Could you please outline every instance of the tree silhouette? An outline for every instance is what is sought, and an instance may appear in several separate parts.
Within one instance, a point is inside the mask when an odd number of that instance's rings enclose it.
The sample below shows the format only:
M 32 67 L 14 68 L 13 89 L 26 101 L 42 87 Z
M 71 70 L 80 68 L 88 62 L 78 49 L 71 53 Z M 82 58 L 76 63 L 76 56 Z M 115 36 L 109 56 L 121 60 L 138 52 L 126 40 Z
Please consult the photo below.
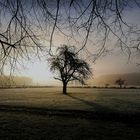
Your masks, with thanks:
M 105 88 L 108 88 L 110 84 L 106 83 L 105 86 Z
M 67 86 L 70 81 L 76 80 L 80 82 L 81 84 L 85 84 L 84 80 L 88 78 L 92 73 L 88 63 L 83 60 L 78 58 L 78 53 L 76 53 L 75 48 L 76 47 L 72 46 L 63 45 L 63 46 L 58 48 L 57 50 L 58 54 L 49 59 L 50 64 L 51 68 L 50 67 L 51 71 L 57 71 L 59 76 L 60 77 L 53 77 L 57 80 L 60 80 L 63 84 L 63 94 L 67 94 Z
M 120 77 L 119 79 L 114 82 L 120 86 L 121 89 L 123 84 L 124 86 L 125 80 L 122 80 Z
M 133 50 L 140 52 L 140 29 L 133 24 L 129 24 L 129 21 L 126 20 L 125 16 L 123 16 L 126 11 L 135 9 L 139 10 L 140 4 L 140 0 L 85 0 L 46 0 L 32 0 L 28 1 L 24 0 L 0 0 L 0 66 L 1 70 L 8 62 L 11 66 L 11 70 L 15 68 L 15 64 L 22 58 L 26 59 L 31 57 L 32 51 L 38 55 L 39 51 L 45 52 L 43 51 L 41 43 L 44 38 L 48 40 L 50 44 L 50 51 L 52 44 L 54 38 L 57 33 L 60 35 L 64 36 L 69 40 L 76 41 L 73 43 L 77 43 L 80 41 L 79 46 L 80 46 L 79 51 L 82 49 L 85 50 L 93 61 L 97 59 L 103 52 L 106 52 L 107 47 L 106 43 L 109 37 L 113 37 L 114 40 L 118 42 L 122 50 L 128 52 L 129 56 Z M 98 45 L 95 52 L 90 52 L 86 46 L 89 40 L 93 44 Z M 95 34 L 97 42 L 92 39 Z M 81 36 L 81 40 L 77 39 L 77 35 Z M 42 33 L 45 36 L 41 36 Z

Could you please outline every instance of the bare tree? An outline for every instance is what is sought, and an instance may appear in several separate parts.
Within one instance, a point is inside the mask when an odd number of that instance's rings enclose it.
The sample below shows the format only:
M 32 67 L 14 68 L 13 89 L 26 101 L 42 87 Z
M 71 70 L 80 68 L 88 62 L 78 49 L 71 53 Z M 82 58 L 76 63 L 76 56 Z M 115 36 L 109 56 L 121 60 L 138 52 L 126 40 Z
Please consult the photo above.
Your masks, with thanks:
M 117 41 L 122 50 L 128 54 L 130 58 L 133 51 L 140 52 L 140 32 L 139 28 L 134 25 L 129 24 L 128 22 L 123 16 L 126 10 L 134 8 L 139 10 L 140 4 L 140 0 L 85 0 L 52 0 L 54 1 L 46 0 L 32 0 L 28 1 L 24 0 L 0 0 L 0 66 L 2 67 L 8 63 L 11 65 L 11 69 L 14 69 L 16 64 L 19 63 L 20 59 L 25 59 L 30 58 L 32 53 L 35 52 L 37 56 L 40 50 L 42 50 L 41 43 L 44 38 L 49 41 L 49 53 L 51 53 L 51 50 L 55 36 L 58 34 L 66 38 L 67 38 L 68 42 L 75 42 L 79 48 L 78 52 L 82 50 L 88 55 L 88 59 L 90 59 L 94 62 L 103 53 L 107 51 L 107 47 L 106 43 L 113 35 L 113 39 Z M 87 46 L 88 43 L 92 44 L 92 46 L 95 46 L 96 50 L 92 52 Z M 93 36 L 96 37 L 96 42 L 93 41 Z M 42 33 L 44 36 L 43 38 Z
M 57 51 L 59 53 L 55 56 L 54 56 L 50 59 L 49 60 L 51 68 L 51 71 L 57 71 L 59 76 L 60 77 L 53 77 L 57 80 L 60 80 L 63 84 L 63 94 L 67 94 L 67 84 L 71 81 L 76 80 L 80 82 L 81 84 L 85 84 L 84 80 L 88 78 L 92 74 L 88 63 L 87 63 L 83 60 L 78 58 L 78 54 L 75 51 L 75 47 L 73 46 L 62 45 L 64 46 L 60 47 L 59 47 Z
M 119 79 L 114 82 L 120 86 L 121 89 L 123 84 L 124 86 L 125 80 L 122 80 L 120 77 Z
M 105 88 L 108 88 L 110 84 L 106 83 L 105 86 Z

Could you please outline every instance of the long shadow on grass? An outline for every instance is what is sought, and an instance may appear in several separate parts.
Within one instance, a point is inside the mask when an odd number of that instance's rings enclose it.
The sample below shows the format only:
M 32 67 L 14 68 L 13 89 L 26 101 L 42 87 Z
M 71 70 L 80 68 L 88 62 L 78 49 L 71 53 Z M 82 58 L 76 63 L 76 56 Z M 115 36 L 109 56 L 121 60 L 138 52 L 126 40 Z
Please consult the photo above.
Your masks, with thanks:
M 109 108 L 105 106 L 99 104 L 92 101 L 93 102 L 85 100 L 78 97 L 76 97 L 72 95 L 68 94 L 67 96 L 68 96 L 74 99 L 84 103 L 85 104 L 91 106 L 93 109 L 94 110 L 92 116 L 99 119 L 105 120 L 118 121 L 130 123 L 132 122 L 132 123 L 136 122 L 140 122 L 140 113 L 136 113 L 124 112 L 120 112 L 114 109 Z
M 89 101 L 88 101 L 79 97 L 74 96 L 69 94 L 67 94 L 67 96 L 71 97 L 71 98 L 79 101 L 89 106 L 91 106 L 91 109 L 96 112 L 117 112 L 117 111 L 107 107 L 101 105 L 92 101 L 93 102 Z
M 4 105 L 0 105 L 0 111 L 5 112 L 6 112 L 25 113 L 39 115 L 60 116 L 67 117 L 78 118 L 95 119 L 99 119 L 107 121 L 117 121 L 125 123 L 129 123 L 134 124 L 132 123 L 138 124 L 140 121 L 140 113 L 121 112 L 119 112 L 116 110 L 111 109 L 105 106 L 100 105 L 100 104 L 82 99 L 78 97 L 76 97 L 72 95 L 68 94 L 67 96 L 74 99 L 79 101 L 87 105 L 91 106 L 92 109 L 93 107 L 92 111 L 84 110 L 76 110 L 58 109 L 53 109 L 35 107 L 21 106 Z

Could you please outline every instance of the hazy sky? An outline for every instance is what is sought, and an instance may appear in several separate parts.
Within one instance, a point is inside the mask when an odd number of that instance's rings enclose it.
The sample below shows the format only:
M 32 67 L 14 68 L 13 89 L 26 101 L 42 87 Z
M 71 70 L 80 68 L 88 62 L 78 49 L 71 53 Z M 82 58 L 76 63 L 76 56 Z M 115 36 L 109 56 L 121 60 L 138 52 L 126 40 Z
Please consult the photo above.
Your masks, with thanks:
M 132 57 L 128 62 L 128 56 L 123 53 L 122 52 L 122 51 L 118 49 L 115 49 L 105 56 L 96 61 L 96 63 L 91 65 L 91 66 L 93 69 L 93 73 L 95 77 L 100 75 L 107 74 L 123 73 L 140 72 L 140 66 L 137 66 L 136 63 L 139 62 L 140 58 L 138 57 L 136 58 Z M 51 84 L 56 80 L 53 80 L 53 76 L 55 76 L 49 71 L 49 67 L 47 63 L 48 62 L 41 62 L 37 60 L 36 60 L 32 63 L 29 62 L 27 66 L 28 68 L 28 69 L 21 71 L 21 75 L 29 76 L 32 77 L 36 84 L 38 83 L 45 84 Z M 139 24 L 140 22 L 139 10 L 137 9 L 131 9 L 131 11 L 128 10 L 126 19 L 131 23 L 135 24 Z M 59 38 L 60 44 L 64 44 L 62 43 L 65 42 L 65 39 L 63 39 Z M 56 81 L 55 84 L 57 83 Z
M 140 72 L 140 66 L 137 66 L 136 63 L 139 62 L 140 58 L 138 53 L 138 55 L 135 59 L 134 56 L 128 61 L 128 56 L 122 53 L 122 52 L 120 49 L 114 49 L 105 56 L 97 60 L 95 64 L 91 64 L 91 66 L 93 69 L 93 74 L 95 77 L 98 76 L 105 74 L 112 74 L 123 73 Z M 37 60 L 39 59 L 35 59 L 31 62 L 26 63 L 26 65 L 27 69 L 22 69 L 19 74 L 19 72 L 17 72 L 17 75 L 26 76 L 27 76 L 31 77 L 34 81 L 35 84 L 57 84 L 57 82 L 54 82 L 53 77 L 54 75 L 49 71 L 49 67 L 46 60 L 46 62 L 45 62 Z M 129 8 L 126 12 L 126 20 L 130 23 L 139 25 L 140 23 L 139 9 L 134 9 L 130 11 L 129 12 Z M 54 42 L 52 43 L 57 44 L 62 44 L 66 43 L 66 39 L 64 38 L 59 37 L 59 38 L 53 40 Z M 115 48 L 115 46 L 112 46 L 113 49 L 113 47 Z M 47 45 L 47 42 L 46 44 L 43 45 Z M 71 43 L 72 45 L 72 42 Z
M 96 61 L 96 63 L 91 65 L 91 66 L 93 69 L 93 75 L 95 78 L 101 75 L 108 74 L 126 73 L 136 72 L 140 72 L 140 67 L 135 64 L 136 63 L 131 60 L 129 62 L 126 55 L 125 57 L 124 54 L 119 54 L 119 51 L 118 54 L 113 54 L 113 53 L 109 55 L 103 57 Z M 19 74 L 22 75 L 31 77 L 34 81 L 34 84 L 50 84 L 48 85 L 54 84 L 58 84 L 59 82 L 53 79 L 54 74 L 50 72 L 49 67 L 47 63 L 48 62 L 43 62 L 36 59 L 34 63 L 29 62 L 26 64 L 28 64 L 26 69 L 22 69 Z

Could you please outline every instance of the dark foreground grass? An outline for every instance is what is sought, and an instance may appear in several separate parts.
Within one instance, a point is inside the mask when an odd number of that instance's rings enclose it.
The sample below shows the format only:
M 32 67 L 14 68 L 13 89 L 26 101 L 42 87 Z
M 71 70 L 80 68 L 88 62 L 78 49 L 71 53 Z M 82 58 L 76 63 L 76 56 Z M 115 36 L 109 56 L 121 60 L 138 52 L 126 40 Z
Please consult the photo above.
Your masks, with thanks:
M 0 113 L 0 140 L 111 140 L 140 140 L 140 126 L 139 121 L 136 123 L 131 122 L 131 121 L 126 123 L 126 122 L 108 120 L 95 118 L 91 119 L 84 117 L 83 118 L 74 116 L 74 117 L 70 116 L 60 115 L 48 114 L 44 114 L 34 113 L 27 111 L 11 111 L 1 110 Z
M 62 94 L 61 93 L 61 89 L 49 88 L 29 89 L 6 89 L 0 90 L 0 140 L 140 140 L 140 90 L 116 89 L 118 90 L 110 89 L 103 89 L 81 88 L 72 88 L 68 89 L 69 94 L 67 96 Z

